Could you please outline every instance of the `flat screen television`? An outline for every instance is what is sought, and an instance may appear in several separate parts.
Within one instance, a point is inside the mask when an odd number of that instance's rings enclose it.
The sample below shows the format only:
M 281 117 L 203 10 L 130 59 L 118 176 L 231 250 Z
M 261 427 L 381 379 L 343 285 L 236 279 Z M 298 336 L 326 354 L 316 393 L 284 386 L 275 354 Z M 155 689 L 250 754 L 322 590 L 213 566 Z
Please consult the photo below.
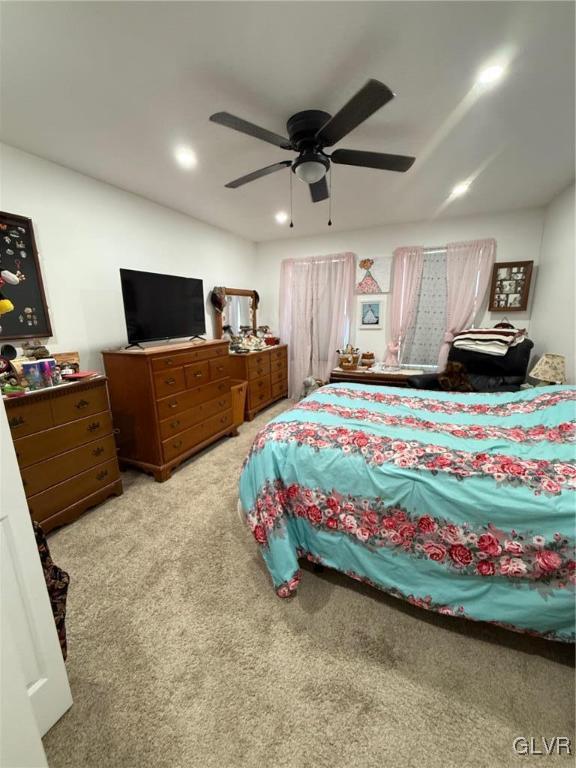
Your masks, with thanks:
M 203 291 L 203 283 L 201 279 L 153 273 L 128 269 L 120 269 L 120 273 L 128 340 L 131 345 L 143 342 L 189 337 L 206 334 Z

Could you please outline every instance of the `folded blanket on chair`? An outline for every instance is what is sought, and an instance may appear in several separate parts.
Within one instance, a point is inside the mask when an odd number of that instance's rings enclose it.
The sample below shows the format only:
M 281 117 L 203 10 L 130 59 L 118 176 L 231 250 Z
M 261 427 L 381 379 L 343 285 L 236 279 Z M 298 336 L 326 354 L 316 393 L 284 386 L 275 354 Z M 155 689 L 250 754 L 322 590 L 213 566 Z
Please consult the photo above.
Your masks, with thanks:
M 521 343 L 525 337 L 525 330 L 497 328 L 469 328 L 462 331 L 454 336 L 453 345 L 458 348 L 498 356 L 504 356 L 511 347 Z

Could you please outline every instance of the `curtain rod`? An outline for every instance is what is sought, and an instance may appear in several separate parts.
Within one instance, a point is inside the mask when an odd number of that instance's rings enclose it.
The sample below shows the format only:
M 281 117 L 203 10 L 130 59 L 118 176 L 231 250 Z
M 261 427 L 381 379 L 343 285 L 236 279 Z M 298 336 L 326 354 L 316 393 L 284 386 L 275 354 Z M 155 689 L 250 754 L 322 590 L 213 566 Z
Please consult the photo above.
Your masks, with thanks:
M 438 254 L 443 254 L 447 253 L 447 249 L 446 247 L 443 247 L 439 248 L 433 248 L 427 249 L 426 247 L 423 251 L 423 253 L 427 255 Z

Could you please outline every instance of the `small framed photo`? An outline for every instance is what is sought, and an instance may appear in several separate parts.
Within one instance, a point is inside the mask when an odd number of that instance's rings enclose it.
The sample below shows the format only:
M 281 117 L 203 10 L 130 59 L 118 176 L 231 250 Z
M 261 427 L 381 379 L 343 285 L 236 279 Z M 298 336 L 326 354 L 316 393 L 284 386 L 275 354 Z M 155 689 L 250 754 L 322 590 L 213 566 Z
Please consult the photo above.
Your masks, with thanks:
M 496 262 L 493 266 L 492 278 L 490 294 L 489 311 L 494 312 L 526 311 L 528 302 L 533 264 L 532 260 L 522 262 Z
M 360 313 L 359 311 L 360 321 L 359 328 L 363 330 L 382 329 L 382 301 L 372 301 L 360 301 Z

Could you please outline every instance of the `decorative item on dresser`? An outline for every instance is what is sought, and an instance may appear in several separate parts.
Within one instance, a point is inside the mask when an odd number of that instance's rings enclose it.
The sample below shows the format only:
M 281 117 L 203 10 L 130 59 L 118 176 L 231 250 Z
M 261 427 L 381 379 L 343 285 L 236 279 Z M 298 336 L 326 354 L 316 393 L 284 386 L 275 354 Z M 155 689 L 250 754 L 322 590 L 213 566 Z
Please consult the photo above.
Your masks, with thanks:
M 249 381 L 246 402 L 246 420 L 252 420 L 257 413 L 275 401 L 287 397 L 288 391 L 287 360 L 287 345 L 278 345 L 259 352 L 252 352 L 244 354 L 230 354 L 231 375 L 235 378 Z
M 238 434 L 232 418 L 228 342 L 218 341 L 171 344 L 140 349 L 107 350 L 102 353 L 109 382 L 112 411 L 115 425 L 119 431 L 117 438 L 120 462 L 150 473 L 160 482 L 166 481 L 174 468 L 194 454 L 224 436 Z
M 47 531 L 74 520 L 87 510 L 112 495 L 122 495 L 122 486 L 114 442 L 106 379 L 100 376 L 87 381 L 35 391 L 23 396 L 5 399 L 5 405 L 31 515 Z

